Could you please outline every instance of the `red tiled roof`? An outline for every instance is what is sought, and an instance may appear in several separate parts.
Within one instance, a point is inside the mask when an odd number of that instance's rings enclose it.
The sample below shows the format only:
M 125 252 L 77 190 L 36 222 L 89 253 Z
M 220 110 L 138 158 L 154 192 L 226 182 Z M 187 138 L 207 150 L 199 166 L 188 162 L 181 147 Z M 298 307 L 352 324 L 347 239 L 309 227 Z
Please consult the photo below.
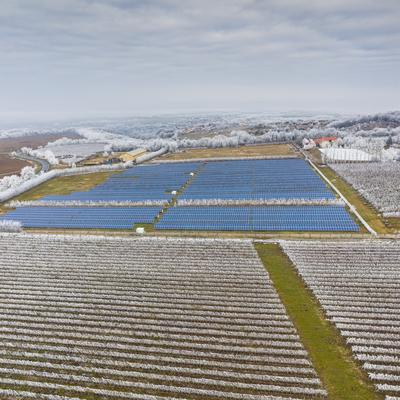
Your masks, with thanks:
M 325 137 L 314 139 L 315 144 L 316 143 L 319 143 L 327 141 L 336 141 L 337 139 L 337 137 L 331 136 L 327 137 Z

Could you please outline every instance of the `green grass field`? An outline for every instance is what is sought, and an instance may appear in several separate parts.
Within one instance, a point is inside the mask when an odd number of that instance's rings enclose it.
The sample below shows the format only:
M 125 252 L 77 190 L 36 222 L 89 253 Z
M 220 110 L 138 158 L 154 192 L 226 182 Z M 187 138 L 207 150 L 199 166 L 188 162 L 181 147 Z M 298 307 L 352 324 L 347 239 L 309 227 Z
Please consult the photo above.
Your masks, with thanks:
M 24 193 L 16 198 L 15 200 L 36 200 L 48 195 L 64 195 L 80 191 L 87 191 L 102 183 L 115 172 L 99 172 L 89 174 L 61 177 L 52 179 Z
M 400 218 L 390 217 L 384 219 L 386 226 L 391 230 L 389 231 L 400 232 Z
M 54 178 L 20 195 L 13 199 L 22 201 L 31 200 L 37 200 L 48 195 L 64 195 L 79 191 L 87 191 L 104 182 L 109 177 L 116 172 L 103 172 Z M 0 204 L 0 215 L 8 211 L 9 210 L 4 204 Z
M 382 399 L 385 397 L 377 393 L 363 370 L 352 358 L 350 349 L 345 343 L 339 332 L 326 318 L 317 300 L 308 289 L 290 261 L 277 244 L 255 244 L 256 249 L 290 317 L 294 324 L 305 347 L 309 353 L 312 362 L 329 395 L 329 400 L 363 400 Z

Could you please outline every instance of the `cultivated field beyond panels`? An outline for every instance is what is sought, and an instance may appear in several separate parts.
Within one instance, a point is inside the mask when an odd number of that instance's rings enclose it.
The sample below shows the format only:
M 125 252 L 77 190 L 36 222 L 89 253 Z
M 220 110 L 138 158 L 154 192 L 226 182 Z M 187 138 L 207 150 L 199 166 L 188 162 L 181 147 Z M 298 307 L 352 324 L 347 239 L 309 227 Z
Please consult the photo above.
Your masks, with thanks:
M 235 241 L 97 238 L 37 236 L 2 234 L 0 238 L 1 279 L 0 284 L 0 398 L 13 399 L 197 399 L 295 399 L 322 398 L 325 394 L 294 329 L 251 243 L 246 241 Z
M 169 160 L 184 160 L 200 158 L 242 157 L 273 156 L 295 156 L 296 154 L 292 147 L 288 144 L 269 144 L 265 145 L 252 145 L 240 146 L 236 148 L 218 148 L 212 149 L 208 148 L 196 149 L 190 149 L 180 152 L 170 153 L 162 158 L 164 159 Z
M 0 179 L 8 175 L 19 174 L 22 168 L 26 166 L 31 166 L 28 162 L 17 159 L 12 158 L 9 156 L 5 154 L 0 154 Z
M 284 249 L 295 264 L 306 283 L 317 297 L 327 314 L 329 319 L 334 322 L 351 347 L 356 359 L 361 362 L 378 389 L 388 395 L 400 398 L 400 246 L 398 242 L 375 241 L 375 242 L 320 243 L 316 242 L 289 242 L 283 244 Z
M 331 167 L 346 180 L 380 211 L 387 217 L 400 217 L 400 162 L 385 162 L 383 163 L 372 163 L 332 164 Z

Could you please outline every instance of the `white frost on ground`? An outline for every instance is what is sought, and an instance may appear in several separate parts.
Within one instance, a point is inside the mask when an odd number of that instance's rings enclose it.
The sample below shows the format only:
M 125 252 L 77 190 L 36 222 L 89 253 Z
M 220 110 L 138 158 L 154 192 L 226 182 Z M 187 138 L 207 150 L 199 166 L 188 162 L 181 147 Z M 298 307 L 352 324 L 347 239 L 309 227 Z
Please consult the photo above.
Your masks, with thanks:
M 0 335 L 3 345 L 0 356 L 2 374 L 0 380 L 12 393 L 8 398 L 27 399 L 26 392 L 39 392 L 53 399 L 61 395 L 63 399 L 89 398 L 116 399 L 152 399 L 193 398 L 241 400 L 282 399 L 326 399 L 326 394 L 295 329 L 267 273 L 250 241 L 175 239 L 139 239 L 10 234 L 0 234 L 0 266 L 3 272 L 0 288 L 10 301 L 0 303 L 1 326 Z
M 366 198 L 370 202 L 387 217 L 391 216 L 396 217 L 400 216 L 400 162 L 383 162 L 381 163 L 355 163 L 351 164 L 343 163 L 336 163 L 329 165 Z
M 32 179 L 35 177 L 35 171 L 33 167 L 27 166 L 23 168 L 22 167 L 21 174 L 17 175 L 6 176 L 0 179 L 0 192 L 2 192 L 9 189 L 13 189 L 19 186 L 23 183 Z
M 400 393 L 400 370 L 399 366 L 400 346 L 400 298 L 399 294 L 400 282 L 400 246 L 398 241 L 370 241 L 346 242 L 285 241 L 280 244 L 296 267 L 300 275 L 309 288 L 317 298 L 328 318 L 339 330 L 349 346 L 355 359 L 360 362 L 377 389 L 387 395 Z
M 1 220 L 0 223 L 0 232 L 21 232 L 22 230 L 22 225 L 20 221 L 8 220 Z

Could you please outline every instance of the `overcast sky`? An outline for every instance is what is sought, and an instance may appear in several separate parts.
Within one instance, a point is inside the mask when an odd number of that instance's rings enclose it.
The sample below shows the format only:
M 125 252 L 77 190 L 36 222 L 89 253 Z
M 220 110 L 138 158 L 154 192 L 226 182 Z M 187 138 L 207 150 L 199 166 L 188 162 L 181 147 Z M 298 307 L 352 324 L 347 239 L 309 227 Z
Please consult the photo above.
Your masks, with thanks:
M 368 112 L 400 109 L 400 0 L 103 0 L 3 0 L 0 9 L 0 115 L 81 116 L 96 114 L 142 114 L 177 111 L 260 110 L 267 111 L 305 110 L 351 112 Z

